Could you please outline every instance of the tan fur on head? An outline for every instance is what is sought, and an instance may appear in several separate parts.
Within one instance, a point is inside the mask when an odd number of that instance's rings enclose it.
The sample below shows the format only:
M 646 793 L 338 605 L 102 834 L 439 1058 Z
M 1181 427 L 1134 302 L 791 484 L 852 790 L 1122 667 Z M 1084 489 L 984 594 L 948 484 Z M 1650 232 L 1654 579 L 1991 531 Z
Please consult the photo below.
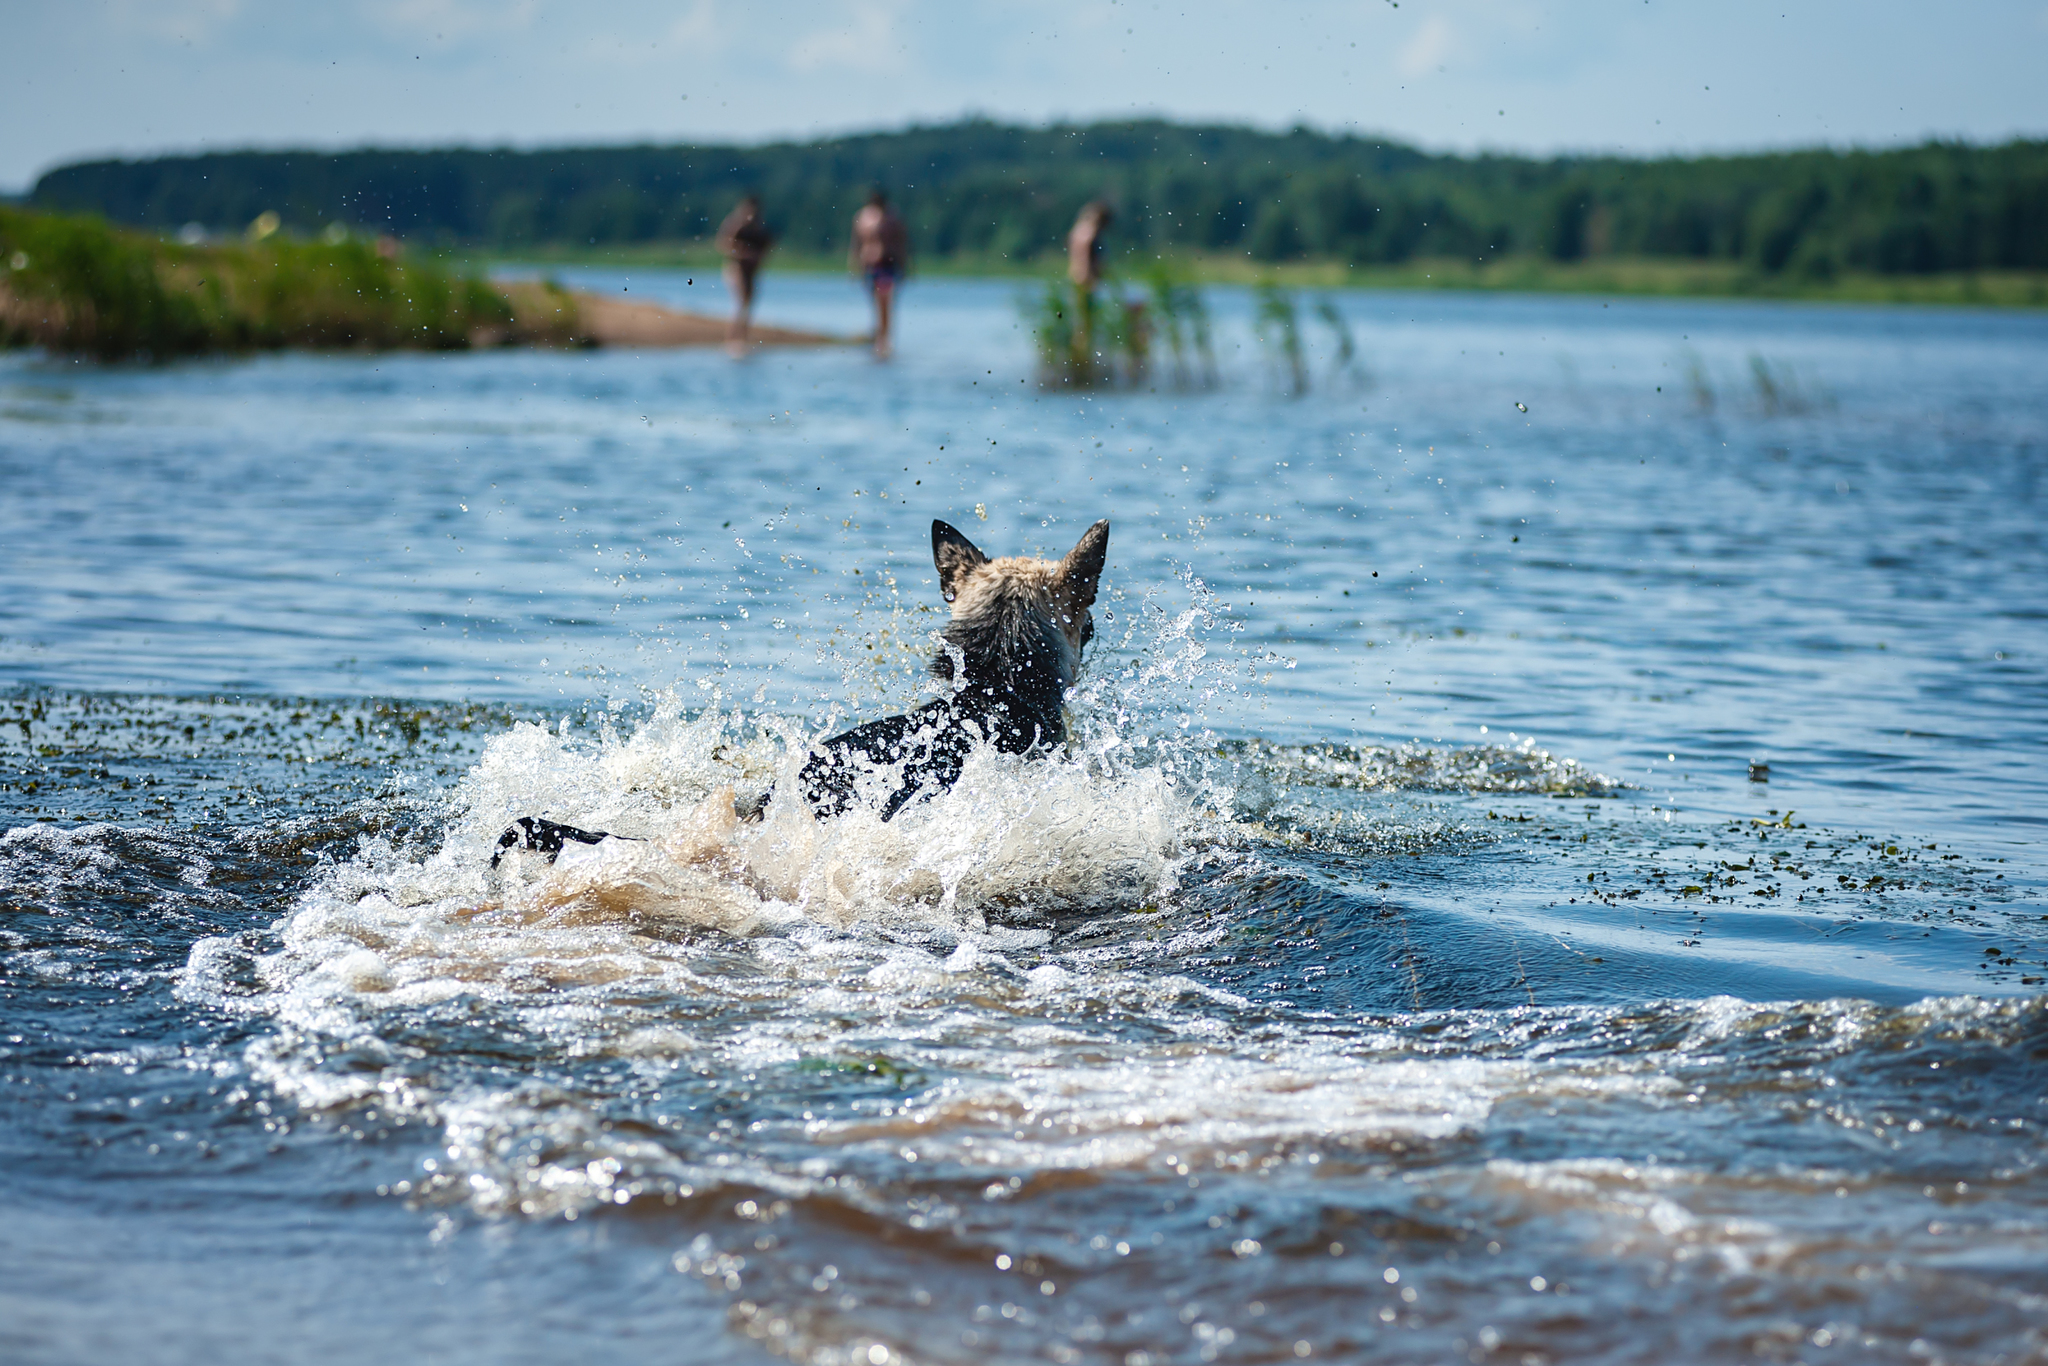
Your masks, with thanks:
M 1090 526 L 1070 553 L 1058 562 L 1023 556 L 990 559 L 958 530 L 939 520 L 933 523 L 934 561 L 940 575 L 942 594 L 951 605 L 953 621 L 970 625 L 984 624 L 1020 612 L 1044 616 L 1055 622 L 1075 664 L 1093 631 L 1091 612 L 1105 561 L 1109 523 L 1106 518 Z

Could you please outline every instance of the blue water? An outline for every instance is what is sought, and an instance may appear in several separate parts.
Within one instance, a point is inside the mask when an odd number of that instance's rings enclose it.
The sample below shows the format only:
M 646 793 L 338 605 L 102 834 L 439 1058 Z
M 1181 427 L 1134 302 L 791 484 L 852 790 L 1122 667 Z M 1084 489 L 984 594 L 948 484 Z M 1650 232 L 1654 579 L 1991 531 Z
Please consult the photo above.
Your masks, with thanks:
M 1336 294 L 1356 358 L 1306 309 L 1309 391 L 1267 362 L 1246 295 L 1215 291 L 1217 384 L 1089 393 L 1040 389 L 1010 283 L 914 281 L 892 364 L 859 350 L 295 355 L 137 369 L 0 357 L 0 1150 L 0 1347 L 20 1361 L 742 1359 L 855 1360 L 2025 1360 L 2048 1353 L 2048 933 L 2041 764 L 2048 735 L 2047 317 L 1993 312 L 1362 292 Z M 1096 517 L 1112 519 L 1109 566 L 1068 756 L 972 769 L 961 790 L 897 819 L 709 834 L 700 862 L 597 861 L 490 880 L 483 857 L 504 819 L 529 812 L 667 839 L 832 725 L 914 704 L 941 608 L 927 551 L 934 516 L 996 553 L 1062 554 Z M 855 334 L 864 305 L 844 281 L 770 275 L 763 319 Z M 716 310 L 710 282 L 668 272 L 586 270 L 568 283 Z

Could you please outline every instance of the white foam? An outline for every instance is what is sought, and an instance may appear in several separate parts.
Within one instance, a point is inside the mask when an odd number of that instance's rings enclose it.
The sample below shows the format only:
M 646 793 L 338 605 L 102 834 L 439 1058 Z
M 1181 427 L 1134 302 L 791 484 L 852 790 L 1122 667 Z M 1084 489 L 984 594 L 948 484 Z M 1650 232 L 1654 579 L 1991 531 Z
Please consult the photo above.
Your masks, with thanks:
M 278 949 L 253 961 L 237 938 L 201 941 L 181 975 L 180 994 L 276 1019 L 281 1029 L 249 1050 L 257 1074 L 313 1110 L 395 1098 L 409 1069 L 364 1065 L 391 1054 L 386 1018 L 464 997 L 513 1013 L 576 1051 L 671 1059 L 704 1042 L 620 1003 L 677 998 L 778 1001 L 796 1032 L 826 1009 L 866 1015 L 978 993 L 1012 999 L 1121 992 L 1156 1006 L 1180 988 L 1079 960 L 1024 976 L 1007 955 L 1041 949 L 1052 936 L 1027 918 L 1050 911 L 1132 909 L 1171 890 L 1188 856 L 1229 831 L 1214 809 L 1229 797 L 1189 780 L 1199 764 L 1140 763 L 1110 739 L 1034 761 L 978 749 L 955 785 L 883 822 L 871 808 L 822 822 L 790 794 L 811 737 L 785 720 L 714 710 L 689 718 L 670 696 L 637 728 L 585 741 L 527 722 L 493 738 L 447 798 L 444 840 L 431 851 L 370 837 L 302 894 L 274 930 Z M 596 844 L 569 843 L 553 862 L 512 850 L 496 874 L 488 868 L 497 837 L 514 816 L 531 814 L 615 835 Z M 734 792 L 780 787 L 759 824 L 736 819 Z M 449 1101 L 411 1097 L 429 1110 Z

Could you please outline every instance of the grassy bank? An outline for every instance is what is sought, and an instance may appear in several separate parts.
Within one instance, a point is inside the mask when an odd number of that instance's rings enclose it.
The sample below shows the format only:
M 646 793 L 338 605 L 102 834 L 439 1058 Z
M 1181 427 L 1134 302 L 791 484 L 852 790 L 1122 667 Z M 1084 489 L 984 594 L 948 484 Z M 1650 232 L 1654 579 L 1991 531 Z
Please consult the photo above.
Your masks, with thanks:
M 1203 282 L 1249 284 L 1273 281 L 1289 287 L 1490 290 L 1514 292 L 1792 300 L 2039 308 L 2048 307 L 2048 271 L 1955 272 L 1908 275 L 1842 272 L 1820 277 L 1764 273 L 1741 263 L 1615 258 L 1560 262 L 1534 257 L 1509 257 L 1485 265 L 1463 260 L 1417 260 L 1398 265 L 1354 266 L 1341 263 L 1294 263 L 1272 266 L 1239 257 L 1208 257 L 1186 263 Z
M 1275 283 L 1288 288 L 1440 289 L 1631 296 L 1733 298 L 2034 308 L 2048 307 L 2048 271 L 1949 272 L 1907 275 L 1843 271 L 1824 276 L 1764 272 L 1740 262 L 1613 258 L 1560 262 L 1536 256 L 1499 258 L 1485 265 L 1469 260 L 1419 259 L 1395 265 L 1357 265 L 1334 261 L 1262 262 L 1237 254 L 1182 254 L 1165 258 L 1177 276 L 1202 285 Z M 604 248 L 534 249 L 490 260 L 493 267 L 605 266 L 678 269 L 697 273 L 701 284 L 717 288 L 719 257 L 704 244 L 651 242 Z M 1065 257 L 1049 253 L 1033 257 L 961 255 L 913 260 L 915 273 L 936 278 L 1009 278 L 1039 280 L 1065 274 Z M 770 270 L 801 274 L 845 274 L 845 261 L 840 256 L 777 251 L 770 259 Z M 1128 277 L 1144 273 L 1151 261 L 1132 252 L 1112 255 L 1112 273 Z
M 286 348 L 452 349 L 469 346 L 473 335 L 513 324 L 508 300 L 480 280 L 453 273 L 438 264 L 387 259 L 370 243 L 358 240 L 307 242 L 276 236 L 254 243 L 183 245 L 109 226 L 94 218 L 36 213 L 0 206 L 0 345 L 40 345 L 53 351 L 116 359 Z

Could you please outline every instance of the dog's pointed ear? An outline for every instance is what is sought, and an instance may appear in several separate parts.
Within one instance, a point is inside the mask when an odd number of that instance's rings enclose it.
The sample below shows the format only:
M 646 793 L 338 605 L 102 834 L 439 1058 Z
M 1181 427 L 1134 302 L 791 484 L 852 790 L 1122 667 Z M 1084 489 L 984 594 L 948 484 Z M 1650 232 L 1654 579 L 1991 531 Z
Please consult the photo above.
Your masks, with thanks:
M 1092 605 L 1096 598 L 1099 580 L 1105 564 L 1110 521 L 1104 518 L 1091 526 L 1063 560 L 1059 572 L 1060 582 L 1078 610 Z
M 946 522 L 935 519 L 932 525 L 933 557 L 939 575 L 942 594 L 947 603 L 954 601 L 961 585 L 971 571 L 990 562 L 989 558 L 962 533 Z

